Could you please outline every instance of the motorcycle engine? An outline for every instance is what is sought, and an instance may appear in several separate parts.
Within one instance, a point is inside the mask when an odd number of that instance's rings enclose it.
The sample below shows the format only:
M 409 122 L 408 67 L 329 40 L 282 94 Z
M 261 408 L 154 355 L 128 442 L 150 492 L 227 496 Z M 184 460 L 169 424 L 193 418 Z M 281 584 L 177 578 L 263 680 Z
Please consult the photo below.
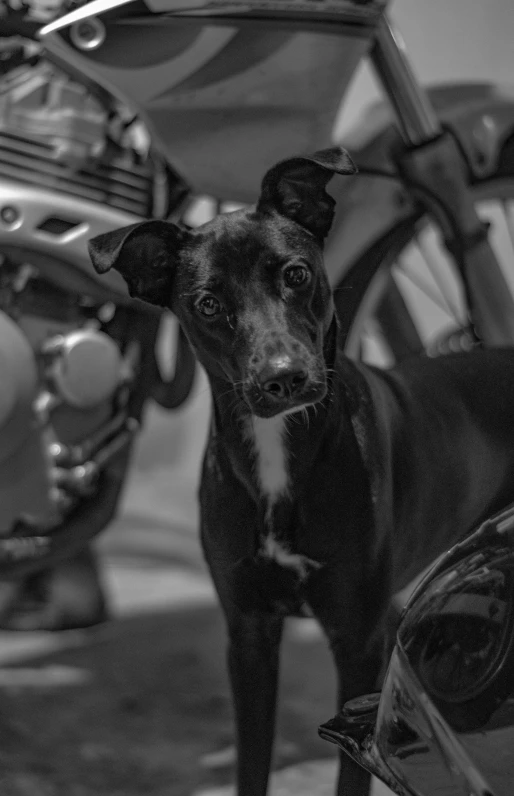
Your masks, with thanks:
M 58 525 L 81 498 L 91 493 L 103 467 L 131 438 L 137 425 L 130 417 L 128 403 L 131 387 L 138 372 L 139 351 L 136 344 L 128 345 L 108 332 L 117 310 L 112 303 L 97 304 L 80 295 L 73 295 L 42 278 L 32 263 L 18 263 L 4 256 L 0 272 L 0 487 L 0 535 L 7 536 L 22 522 L 43 531 Z
M 9 52 L 9 42 L 1 38 L 0 78 L 0 537 L 7 537 L 22 524 L 45 532 L 60 524 L 83 497 L 91 494 L 104 468 L 129 442 L 137 425 L 130 411 L 131 394 L 137 385 L 142 348 L 132 323 L 129 297 L 96 279 L 87 252 L 88 238 L 148 217 L 164 217 L 185 197 L 185 185 L 151 149 L 145 130 L 120 104 L 86 87 L 43 58 L 36 43 L 15 39 Z

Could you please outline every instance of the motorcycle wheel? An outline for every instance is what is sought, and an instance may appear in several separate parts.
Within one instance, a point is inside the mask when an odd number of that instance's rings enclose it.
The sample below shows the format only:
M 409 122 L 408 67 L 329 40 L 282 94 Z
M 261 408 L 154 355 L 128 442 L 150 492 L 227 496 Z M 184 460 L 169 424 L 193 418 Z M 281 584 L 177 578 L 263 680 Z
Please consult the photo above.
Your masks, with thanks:
M 356 262 L 335 287 L 334 298 L 346 352 L 351 357 L 379 366 L 390 366 L 410 356 L 427 354 L 433 356 L 452 352 L 469 350 L 478 344 L 471 326 L 462 283 L 455 264 L 445 248 L 435 222 L 421 211 L 391 229 Z M 471 186 L 480 218 L 490 223 L 490 239 L 510 288 L 514 293 L 514 137 L 504 147 L 496 173 L 486 180 L 476 182 Z

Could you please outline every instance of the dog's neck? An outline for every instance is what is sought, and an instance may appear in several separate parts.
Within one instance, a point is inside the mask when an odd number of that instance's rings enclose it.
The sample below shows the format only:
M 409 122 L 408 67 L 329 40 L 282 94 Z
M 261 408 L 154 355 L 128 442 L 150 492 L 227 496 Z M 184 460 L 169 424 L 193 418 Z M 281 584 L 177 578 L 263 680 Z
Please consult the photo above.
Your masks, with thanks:
M 256 500 L 264 506 L 265 520 L 270 521 L 275 506 L 280 499 L 290 497 L 294 486 L 302 475 L 307 472 L 325 433 L 327 414 L 335 408 L 334 389 L 332 378 L 337 348 L 337 325 L 334 319 L 325 338 L 324 354 L 329 384 L 327 397 L 322 402 L 291 413 L 282 413 L 270 418 L 261 418 L 251 413 L 242 398 L 234 398 L 234 390 L 227 390 L 227 384 L 210 376 L 214 407 L 214 425 L 217 443 L 223 445 L 237 475 L 253 490 Z
M 287 497 L 290 486 L 289 450 L 287 440 L 288 429 L 287 422 L 291 423 L 292 419 L 285 415 L 280 415 L 267 419 L 260 418 L 251 414 L 246 423 L 244 432 L 246 440 L 252 447 L 253 456 L 255 461 L 255 475 L 260 494 L 267 505 L 267 520 L 269 521 L 273 508 L 278 499 L 282 497 Z

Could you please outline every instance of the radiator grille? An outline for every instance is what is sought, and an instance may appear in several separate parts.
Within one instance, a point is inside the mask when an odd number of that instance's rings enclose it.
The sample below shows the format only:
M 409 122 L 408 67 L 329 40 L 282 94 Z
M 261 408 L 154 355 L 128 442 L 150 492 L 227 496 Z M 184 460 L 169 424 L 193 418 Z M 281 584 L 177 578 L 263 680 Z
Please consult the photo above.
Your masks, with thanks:
M 0 176 L 77 197 L 145 217 L 152 216 L 154 173 L 154 167 L 150 159 L 142 165 L 133 163 L 129 155 L 112 159 L 108 165 L 96 163 L 76 170 L 55 158 L 55 151 L 53 147 L 37 140 L 0 131 Z

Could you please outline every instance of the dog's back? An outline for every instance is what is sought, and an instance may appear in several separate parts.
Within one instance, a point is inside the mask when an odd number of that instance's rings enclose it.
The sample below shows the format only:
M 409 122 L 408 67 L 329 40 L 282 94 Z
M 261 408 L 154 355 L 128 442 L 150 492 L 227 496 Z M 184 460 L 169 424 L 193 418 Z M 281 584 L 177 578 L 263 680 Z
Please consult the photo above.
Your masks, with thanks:
M 514 349 L 499 349 L 446 356 L 435 359 L 413 358 L 387 372 L 358 367 L 365 376 L 376 425 L 369 418 L 367 424 L 372 436 L 361 445 L 371 468 L 378 468 L 380 482 L 378 502 L 391 507 L 389 532 L 392 540 L 393 590 L 402 588 L 433 559 L 484 518 L 514 499 Z

